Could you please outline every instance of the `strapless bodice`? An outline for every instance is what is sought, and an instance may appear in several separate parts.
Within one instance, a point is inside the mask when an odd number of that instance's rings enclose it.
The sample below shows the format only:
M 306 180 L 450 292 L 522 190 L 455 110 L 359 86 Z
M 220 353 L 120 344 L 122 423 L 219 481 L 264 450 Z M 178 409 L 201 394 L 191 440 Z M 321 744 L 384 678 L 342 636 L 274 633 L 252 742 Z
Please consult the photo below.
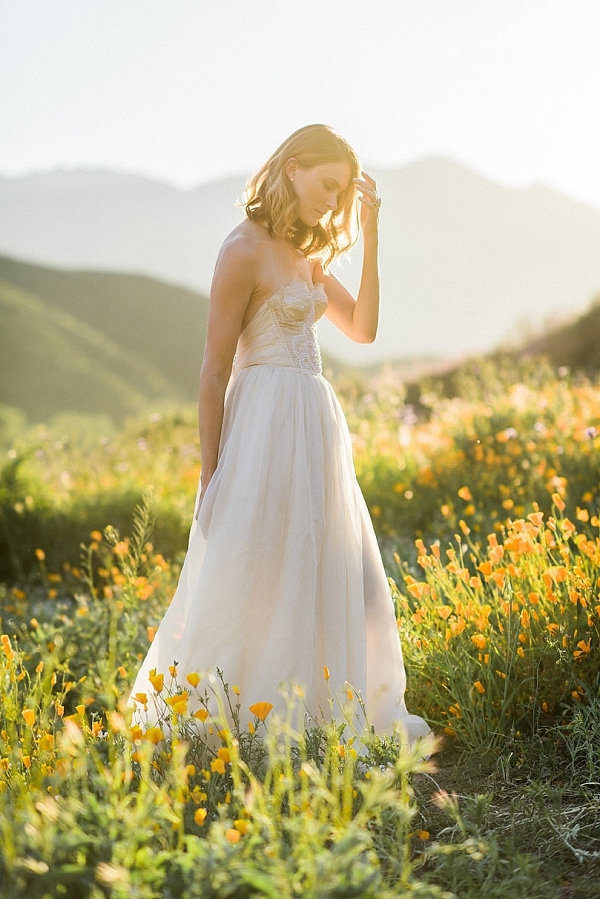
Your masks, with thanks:
M 259 308 L 239 337 L 234 364 L 234 372 L 255 365 L 272 365 L 289 367 L 301 372 L 320 373 L 322 369 L 315 324 L 327 308 L 327 296 L 322 283 L 311 287 L 304 282 L 295 282 L 281 287 L 266 301 Z

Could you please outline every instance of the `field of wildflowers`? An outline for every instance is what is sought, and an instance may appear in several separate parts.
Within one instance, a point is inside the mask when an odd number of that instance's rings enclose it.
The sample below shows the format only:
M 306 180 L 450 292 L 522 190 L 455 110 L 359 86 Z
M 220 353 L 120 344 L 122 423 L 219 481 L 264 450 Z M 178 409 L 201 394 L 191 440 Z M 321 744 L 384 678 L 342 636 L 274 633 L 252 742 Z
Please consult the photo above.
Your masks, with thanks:
M 146 693 L 136 695 L 137 717 L 125 705 L 129 685 L 177 582 L 199 470 L 194 410 L 156 413 L 106 437 L 59 424 L 31 429 L 6 447 L 0 479 L 0 539 L 2 554 L 0 677 L 4 690 L 0 716 L 0 895 L 38 897 L 330 897 L 594 897 L 600 874 L 600 384 L 528 362 L 520 371 L 483 363 L 463 374 L 460 396 L 448 399 L 424 389 L 419 408 L 407 407 L 391 371 L 368 388 L 349 381 L 337 385 L 354 437 L 357 472 L 381 539 L 409 675 L 409 706 L 427 717 L 438 738 L 432 759 L 401 747 L 401 734 L 385 739 L 330 721 L 304 720 L 301 689 L 290 684 L 287 715 L 277 720 L 267 702 L 248 707 L 223 671 L 227 708 L 219 707 L 217 686 L 199 672 L 180 684 L 176 667 L 152 675 Z M 144 708 L 157 708 L 159 720 L 144 724 Z

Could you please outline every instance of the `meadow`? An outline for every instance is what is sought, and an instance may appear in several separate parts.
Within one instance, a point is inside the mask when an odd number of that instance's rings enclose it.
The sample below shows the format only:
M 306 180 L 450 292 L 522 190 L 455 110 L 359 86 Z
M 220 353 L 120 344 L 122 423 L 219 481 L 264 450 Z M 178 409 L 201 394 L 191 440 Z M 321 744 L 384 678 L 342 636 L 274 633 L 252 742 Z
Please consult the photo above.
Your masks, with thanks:
M 0 714 L 0 894 L 9 897 L 138 897 L 142 899 L 253 897 L 485 897 L 593 899 L 600 889 L 600 383 L 537 360 L 477 360 L 461 370 L 456 394 L 449 398 L 436 383 L 422 384 L 417 404 L 410 405 L 392 369 L 368 384 L 341 374 L 335 383 L 353 434 L 356 470 L 382 546 L 409 677 L 407 704 L 429 719 L 437 744 L 408 751 L 400 733 L 383 739 L 370 731 L 358 696 L 349 689 L 345 723 L 332 707 L 323 720 L 305 719 L 300 686 L 288 685 L 288 714 L 277 720 L 267 701 L 249 707 L 223 671 L 228 709 L 219 706 L 217 684 L 201 672 L 180 683 L 176 667 L 154 674 L 146 692 L 134 697 L 142 720 L 133 720 L 123 700 L 178 580 L 200 466 L 194 408 L 153 409 L 116 430 L 105 422 L 72 417 L 20 431 L 4 447 L 0 476 L 1 622 L 0 673 L 4 694 Z M 144 726 L 143 710 L 156 706 L 159 723 Z

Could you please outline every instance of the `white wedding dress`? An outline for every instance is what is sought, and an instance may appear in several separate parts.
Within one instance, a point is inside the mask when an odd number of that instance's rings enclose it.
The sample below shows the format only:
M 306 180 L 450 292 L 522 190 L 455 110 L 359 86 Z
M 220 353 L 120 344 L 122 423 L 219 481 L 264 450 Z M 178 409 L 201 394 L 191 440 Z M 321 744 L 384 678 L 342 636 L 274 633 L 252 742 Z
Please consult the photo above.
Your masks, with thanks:
M 350 432 L 333 389 L 322 375 L 315 323 L 328 306 L 324 287 L 300 282 L 283 286 L 260 307 L 241 335 L 227 392 L 217 469 L 204 496 L 198 520 L 192 523 L 188 551 L 175 595 L 136 678 L 132 691 L 153 694 L 148 678 L 151 669 L 166 673 L 176 660 L 179 685 L 189 673 L 222 670 L 226 682 L 239 688 L 242 718 L 251 704 L 265 700 L 283 712 L 280 684 L 298 683 L 304 689 L 306 709 L 319 720 L 321 711 L 328 715 L 330 694 L 347 696 L 347 682 L 364 697 L 369 722 L 378 733 L 389 733 L 399 720 L 411 742 L 430 731 L 423 718 L 408 714 L 404 701 L 405 671 L 390 591 L 370 518 L 354 472 Z

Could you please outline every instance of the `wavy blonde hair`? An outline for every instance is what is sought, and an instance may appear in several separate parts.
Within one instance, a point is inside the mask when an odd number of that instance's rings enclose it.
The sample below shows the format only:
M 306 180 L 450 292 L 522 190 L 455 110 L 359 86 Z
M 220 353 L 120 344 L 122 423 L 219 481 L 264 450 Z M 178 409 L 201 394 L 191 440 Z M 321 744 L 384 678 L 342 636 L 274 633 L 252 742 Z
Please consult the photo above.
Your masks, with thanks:
M 357 155 L 348 142 L 327 125 L 315 124 L 300 128 L 284 141 L 257 173 L 248 180 L 241 205 L 245 206 L 247 216 L 253 221 L 264 224 L 271 236 L 282 236 L 288 239 L 308 257 L 320 258 L 326 268 L 341 253 L 353 246 L 358 236 L 357 192 L 352 179 L 360 175 L 360 165 Z M 319 223 L 314 227 L 306 225 L 298 216 L 297 199 L 285 170 L 289 158 L 295 158 L 302 169 L 309 169 L 322 164 L 348 162 L 351 172 L 350 184 L 340 196 L 338 205 L 324 224 Z

